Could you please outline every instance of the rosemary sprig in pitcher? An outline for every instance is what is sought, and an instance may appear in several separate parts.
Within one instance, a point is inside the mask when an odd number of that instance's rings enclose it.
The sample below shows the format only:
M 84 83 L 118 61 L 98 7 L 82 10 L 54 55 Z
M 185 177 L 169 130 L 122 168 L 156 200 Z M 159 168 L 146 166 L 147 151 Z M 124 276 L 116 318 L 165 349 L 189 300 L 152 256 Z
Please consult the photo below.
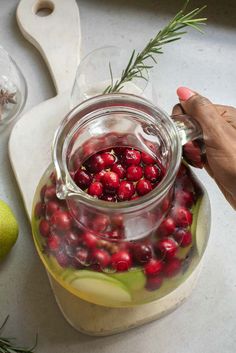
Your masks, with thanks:
M 145 73 L 155 65 L 151 63 L 158 63 L 155 57 L 156 54 L 163 54 L 162 47 L 167 44 L 178 40 L 187 32 L 182 30 L 187 27 L 191 27 L 201 32 L 202 32 L 200 26 L 203 25 L 207 18 L 195 18 L 207 6 L 200 7 L 202 8 L 197 8 L 185 14 L 186 9 L 189 2 L 189 0 L 187 0 L 183 7 L 167 25 L 161 30 L 157 34 L 154 38 L 150 40 L 144 49 L 138 54 L 134 49 L 129 61 L 125 69 L 122 71 L 121 78 L 114 82 L 112 73 L 112 69 L 110 65 L 109 66 L 110 73 L 111 77 L 111 84 L 104 90 L 103 94 L 110 93 L 119 92 L 123 88 L 125 83 L 130 81 L 135 78 L 147 80 L 147 76 L 146 78 Z M 148 64 L 145 62 L 149 59 L 152 62 Z
M 13 342 L 13 339 L 8 338 L 4 338 L 1 336 L 1 332 L 5 325 L 9 317 L 8 315 L 7 317 L 0 328 L 0 353 L 33 353 L 35 348 L 37 344 L 37 337 L 36 335 L 36 340 L 34 346 L 30 348 L 24 348 L 16 346 Z

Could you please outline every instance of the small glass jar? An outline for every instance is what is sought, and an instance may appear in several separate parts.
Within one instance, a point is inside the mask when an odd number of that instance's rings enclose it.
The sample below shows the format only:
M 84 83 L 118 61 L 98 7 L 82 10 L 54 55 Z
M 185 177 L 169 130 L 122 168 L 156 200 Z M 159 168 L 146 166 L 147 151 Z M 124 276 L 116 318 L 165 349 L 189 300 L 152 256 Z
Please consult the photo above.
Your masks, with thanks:
M 143 98 L 134 95 L 118 93 L 98 96 L 85 101 L 71 111 L 62 122 L 55 135 L 52 152 L 53 162 L 44 174 L 37 189 L 34 200 L 32 216 L 32 226 L 35 243 L 40 256 L 48 272 L 66 289 L 80 298 L 96 304 L 111 307 L 122 307 L 143 304 L 163 297 L 173 291 L 189 277 L 198 265 L 204 253 L 208 240 L 210 224 L 210 214 L 206 191 L 188 167 L 181 160 L 182 144 L 201 135 L 201 130 L 194 120 L 179 116 L 175 117 L 175 122 L 162 110 Z M 134 148 L 151 156 L 156 160 L 161 160 L 165 174 L 159 185 L 146 195 L 129 201 L 110 202 L 94 198 L 78 187 L 74 181 L 73 175 L 89 157 L 100 151 L 122 148 Z M 202 221 L 198 216 L 204 201 L 207 205 L 204 216 L 205 228 L 201 227 Z

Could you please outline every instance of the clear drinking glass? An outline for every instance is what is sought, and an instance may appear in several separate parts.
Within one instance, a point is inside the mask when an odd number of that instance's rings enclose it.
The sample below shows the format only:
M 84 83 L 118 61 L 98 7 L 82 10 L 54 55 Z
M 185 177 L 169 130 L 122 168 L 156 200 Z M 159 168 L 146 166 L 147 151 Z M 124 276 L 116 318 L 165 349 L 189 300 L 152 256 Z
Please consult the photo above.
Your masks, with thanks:
M 83 58 L 78 68 L 71 98 L 71 107 L 74 107 L 83 101 L 94 96 L 102 94 L 106 87 L 110 85 L 113 79 L 114 82 L 121 77 L 122 72 L 129 61 L 131 53 L 129 51 L 113 46 L 107 46 L 96 49 Z M 121 92 L 129 93 L 148 98 L 151 101 L 156 102 L 156 95 L 154 87 L 152 84 L 151 74 L 146 73 L 147 81 L 143 79 L 135 79 L 131 82 L 127 82 L 121 90 Z
M 161 109 L 145 99 L 138 96 L 122 93 L 97 96 L 87 100 L 76 107 L 66 116 L 56 132 L 53 147 L 53 163 L 44 174 L 35 195 L 32 217 L 32 224 L 35 243 L 40 256 L 49 273 L 65 288 L 79 297 L 99 305 L 114 307 L 132 306 L 149 302 L 165 296 L 187 280 L 199 263 L 204 253 L 209 235 L 210 215 L 208 200 L 206 192 L 200 183 L 187 167 L 181 163 L 182 144 L 199 136 L 200 132 L 199 127 L 194 121 L 178 118 L 176 123 Z M 104 149 L 113 149 L 117 147 L 135 148 L 161 160 L 166 173 L 159 185 L 146 195 L 133 200 L 114 203 L 93 198 L 75 184 L 73 174 L 90 156 Z M 169 220 L 176 212 L 188 214 L 191 219 L 184 229 L 179 223 L 171 232 L 167 226 Z M 156 250 L 164 240 L 168 239 L 177 246 L 175 254 L 160 253 Z M 149 247 L 151 257 L 147 260 L 137 260 L 136 248 Z M 205 222 L 206 226 L 202 228 L 198 213 L 204 203 Z M 99 251 L 105 253 L 109 260 L 101 262 L 95 254 Z M 153 262 L 158 262 L 158 269 L 151 273 Z M 126 258 L 118 261 L 114 267 L 114 262 L 120 254 Z M 183 234 L 188 234 L 190 241 L 186 242 Z M 186 195 L 192 195 L 192 200 L 186 200 Z

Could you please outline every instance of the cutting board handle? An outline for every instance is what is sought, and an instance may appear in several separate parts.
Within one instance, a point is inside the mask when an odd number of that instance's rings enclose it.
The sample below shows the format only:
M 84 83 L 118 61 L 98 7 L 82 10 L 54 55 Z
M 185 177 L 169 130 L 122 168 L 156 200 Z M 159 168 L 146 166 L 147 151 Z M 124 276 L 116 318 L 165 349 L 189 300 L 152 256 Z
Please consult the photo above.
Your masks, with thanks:
M 66 91 L 71 90 L 75 77 L 77 68 L 80 58 L 80 50 L 81 36 L 79 10 L 75 0 L 21 0 L 17 9 L 17 21 L 20 29 L 25 38 L 31 42 L 40 52 L 44 59 L 50 71 L 55 87 L 58 94 Z

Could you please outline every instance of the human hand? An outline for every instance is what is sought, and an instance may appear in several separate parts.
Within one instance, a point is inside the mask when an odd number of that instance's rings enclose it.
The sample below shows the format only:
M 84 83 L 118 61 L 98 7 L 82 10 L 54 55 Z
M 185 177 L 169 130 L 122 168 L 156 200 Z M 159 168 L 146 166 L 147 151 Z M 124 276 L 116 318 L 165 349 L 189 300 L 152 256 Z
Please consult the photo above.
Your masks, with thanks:
M 205 146 L 206 159 L 204 162 L 204 166 L 208 173 L 216 182 L 230 204 L 236 209 L 236 108 L 228 106 L 212 104 L 208 99 L 189 89 L 181 86 L 177 91 L 180 103 L 173 108 L 173 115 L 183 114 L 183 112 L 193 117 L 200 125 L 203 131 L 203 138 Z M 200 160 L 200 154 L 198 154 L 196 160 Z M 196 152 L 197 148 L 195 144 Z

